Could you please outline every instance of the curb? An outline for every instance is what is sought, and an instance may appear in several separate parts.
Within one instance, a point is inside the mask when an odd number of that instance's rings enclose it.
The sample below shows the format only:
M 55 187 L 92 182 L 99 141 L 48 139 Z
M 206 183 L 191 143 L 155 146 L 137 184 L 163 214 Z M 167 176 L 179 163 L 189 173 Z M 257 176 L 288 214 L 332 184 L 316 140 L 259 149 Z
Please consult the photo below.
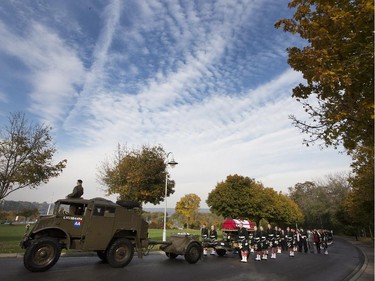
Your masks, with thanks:
M 360 243 L 356 243 L 356 241 L 351 241 L 353 240 L 349 238 L 351 237 L 340 237 L 343 239 L 354 246 L 362 259 L 363 259 L 363 263 L 360 262 L 350 275 L 349 275 L 343 280 L 346 281 L 354 281 L 359 280 L 361 276 L 365 273 L 366 270 L 369 265 L 369 259 L 367 254 L 364 250 L 360 245 Z
M 363 257 L 364 261 L 362 265 L 360 264 L 356 267 L 350 275 L 343 280 L 345 281 L 355 281 L 359 279 L 359 278 L 363 273 L 368 265 L 368 260 L 367 256 L 363 250 L 359 247 L 349 241 L 356 249 L 359 254 Z

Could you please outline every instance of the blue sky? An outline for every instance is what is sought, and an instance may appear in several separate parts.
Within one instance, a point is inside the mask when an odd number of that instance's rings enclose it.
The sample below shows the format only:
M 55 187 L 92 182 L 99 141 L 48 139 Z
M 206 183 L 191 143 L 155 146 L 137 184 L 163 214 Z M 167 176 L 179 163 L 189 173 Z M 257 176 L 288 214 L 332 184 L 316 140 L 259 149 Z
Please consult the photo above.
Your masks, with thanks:
M 78 178 L 83 178 L 86 198 L 106 195 L 97 181 L 98 168 L 101 162 L 111 157 L 119 143 L 138 148 L 142 145 L 162 145 L 167 152 L 172 152 L 178 164 L 170 173 L 176 184 L 176 191 L 168 200 L 168 207 L 173 207 L 185 194 L 194 193 L 202 198 L 201 207 L 207 207 L 205 201 L 209 192 L 230 174 L 249 176 L 278 191 L 287 192 L 287 188 L 301 182 L 323 178 L 328 175 L 349 170 L 350 158 L 334 149 L 321 150 L 318 146 L 306 147 L 302 145 L 303 135 L 292 125 L 288 115 L 292 114 L 301 118 L 306 118 L 300 104 L 291 98 L 292 89 L 299 83 L 304 83 L 302 75 L 292 70 L 287 63 L 286 47 L 305 45 L 301 39 L 274 28 L 274 23 L 279 19 L 292 16 L 293 11 L 288 9 L 286 0 L 236 0 L 210 1 L 206 0 L 188 1 L 158 0 L 146 1 L 77 1 L 73 0 L 41 1 L 0 1 L 0 119 L 0 125 L 6 123 L 9 112 L 24 111 L 29 119 L 52 125 L 54 140 L 58 149 L 55 160 L 68 159 L 68 164 L 61 176 L 32 191 L 27 189 L 13 193 L 7 200 L 50 201 L 63 197 L 70 192 Z

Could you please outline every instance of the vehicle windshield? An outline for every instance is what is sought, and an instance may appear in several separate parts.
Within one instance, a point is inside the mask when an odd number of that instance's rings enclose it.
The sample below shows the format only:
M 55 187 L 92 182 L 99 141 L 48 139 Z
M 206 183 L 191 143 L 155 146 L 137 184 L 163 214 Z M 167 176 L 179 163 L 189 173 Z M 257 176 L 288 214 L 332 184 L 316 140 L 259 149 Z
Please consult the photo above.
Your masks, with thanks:
M 59 202 L 61 203 L 56 204 L 54 210 L 54 214 L 57 215 L 61 215 L 82 216 L 85 214 L 87 207 L 87 205 L 86 204 L 78 203 L 72 203 L 74 202 L 69 203 L 65 203 Z

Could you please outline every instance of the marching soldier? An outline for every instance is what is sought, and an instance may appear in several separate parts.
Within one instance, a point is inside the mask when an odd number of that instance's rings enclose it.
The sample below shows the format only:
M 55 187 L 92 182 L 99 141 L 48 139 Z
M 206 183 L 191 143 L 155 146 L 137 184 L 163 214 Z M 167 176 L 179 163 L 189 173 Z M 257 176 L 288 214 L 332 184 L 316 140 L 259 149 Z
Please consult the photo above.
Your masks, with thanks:
M 285 234 L 285 238 L 290 257 L 294 257 L 294 249 L 295 245 L 294 240 L 294 234 L 292 230 L 292 229 L 289 228 L 291 227 L 287 227 Z
M 250 249 L 250 253 L 254 253 L 254 243 L 255 241 L 254 232 L 249 232 L 249 239 Z M 256 231 L 256 226 L 254 226 L 254 231 Z
M 276 251 L 279 255 L 281 252 L 281 228 L 276 226 L 275 227 L 275 241 L 276 247 Z
M 201 230 L 201 237 L 203 242 L 207 242 L 209 234 L 208 229 L 207 229 L 205 224 L 203 224 Z M 204 256 L 207 256 L 207 247 L 205 247 L 204 246 L 203 251 Z
M 261 243 L 261 234 L 260 229 L 258 229 L 255 225 L 254 230 L 255 228 L 254 239 L 254 245 L 256 252 L 256 256 L 255 260 L 258 261 L 262 260 L 261 259 L 262 244 Z
M 287 252 L 286 251 L 288 250 L 286 238 L 286 234 L 284 229 L 281 229 L 280 232 L 280 241 L 281 251 Z
M 268 245 L 267 236 L 267 232 L 265 231 L 264 230 L 262 226 L 259 227 L 260 231 L 260 239 L 262 251 L 262 260 L 267 260 Z
M 215 242 L 217 239 L 217 232 L 214 225 L 212 225 L 210 231 L 209 237 L 211 241 L 211 242 Z M 212 248 L 211 255 L 215 255 L 216 253 L 215 248 Z
M 272 228 L 270 224 L 268 224 L 267 234 L 268 246 L 270 249 L 271 247 L 271 259 L 276 259 L 276 246 L 277 244 L 275 240 L 276 236 L 275 230 Z
M 242 223 L 239 224 L 238 233 L 238 238 L 240 243 L 241 257 L 242 257 L 241 262 L 247 262 L 247 255 L 249 251 L 248 240 L 248 233 L 246 229 L 244 228 Z
M 307 241 L 308 237 L 307 231 L 303 229 L 299 230 L 301 231 L 301 237 L 302 249 L 304 253 L 307 253 L 308 251 L 308 245 Z

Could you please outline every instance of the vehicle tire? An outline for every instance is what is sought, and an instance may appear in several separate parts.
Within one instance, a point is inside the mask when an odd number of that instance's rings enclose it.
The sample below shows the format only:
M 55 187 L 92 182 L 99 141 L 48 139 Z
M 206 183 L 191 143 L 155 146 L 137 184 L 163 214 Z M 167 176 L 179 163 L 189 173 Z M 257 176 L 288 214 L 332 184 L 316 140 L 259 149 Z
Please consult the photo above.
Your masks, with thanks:
M 115 268 L 124 267 L 129 264 L 133 257 L 134 253 L 134 249 L 132 244 L 128 239 L 124 238 L 120 238 L 116 240 L 110 245 L 110 246 L 107 251 L 107 255 L 106 255 L 108 263 L 113 267 Z
M 23 259 L 24 264 L 25 268 L 32 272 L 42 272 L 47 270 L 56 264 L 61 254 L 61 246 L 56 239 L 48 237 L 44 237 L 34 241 L 31 244 L 26 250 Z
M 189 244 L 184 255 L 185 259 L 188 263 L 193 264 L 197 262 L 201 257 L 203 252 L 203 248 L 200 244 L 196 243 L 192 242 L 194 243 Z
M 107 263 L 107 258 L 106 251 L 97 251 L 97 256 L 105 263 Z
M 169 252 L 166 252 L 166 256 L 171 259 L 173 259 L 177 258 L 178 254 L 173 253 Z
M 226 254 L 226 250 L 224 249 L 216 249 L 216 254 L 217 252 L 218 256 L 222 257 L 223 256 Z

